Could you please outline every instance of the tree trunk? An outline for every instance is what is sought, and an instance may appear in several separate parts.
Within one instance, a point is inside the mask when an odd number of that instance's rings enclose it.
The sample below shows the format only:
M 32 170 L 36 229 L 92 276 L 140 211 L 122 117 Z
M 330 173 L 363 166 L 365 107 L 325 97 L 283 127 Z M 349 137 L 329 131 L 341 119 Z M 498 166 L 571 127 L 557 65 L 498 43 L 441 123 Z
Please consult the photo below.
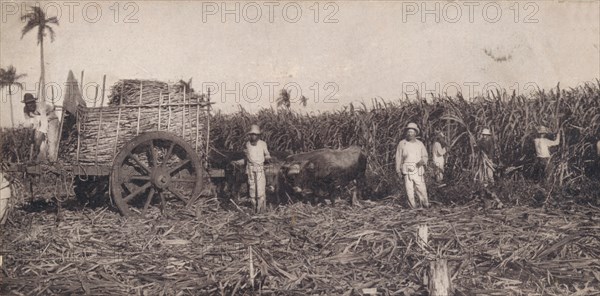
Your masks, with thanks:
M 452 295 L 451 285 L 450 280 L 450 276 L 448 271 L 447 260 L 445 259 L 438 259 L 438 260 L 430 262 L 429 269 L 429 280 L 428 284 L 429 292 L 431 296 L 447 296 Z
M 9 101 L 10 114 L 11 124 L 11 128 L 13 128 L 15 127 L 14 122 L 14 112 L 13 108 L 12 99 L 11 86 L 13 85 L 9 85 L 8 87 Z
M 40 41 L 40 48 L 41 64 L 40 85 L 40 94 L 38 108 L 38 111 L 40 111 L 39 109 L 44 110 L 45 110 L 46 97 L 45 90 L 45 75 L 44 48 L 44 44 L 43 37 Z M 45 118 L 45 112 L 40 112 L 41 115 L 42 113 L 42 118 Z

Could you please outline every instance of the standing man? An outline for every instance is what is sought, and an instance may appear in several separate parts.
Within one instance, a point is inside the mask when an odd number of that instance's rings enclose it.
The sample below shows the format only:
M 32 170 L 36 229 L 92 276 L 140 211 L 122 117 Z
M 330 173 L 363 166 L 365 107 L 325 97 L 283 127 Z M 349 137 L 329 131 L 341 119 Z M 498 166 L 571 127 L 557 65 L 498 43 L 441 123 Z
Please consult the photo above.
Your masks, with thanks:
M 437 132 L 436 135 L 435 140 L 433 144 L 432 151 L 432 157 L 436 172 L 435 177 L 436 175 L 436 181 L 440 187 L 445 185 L 442 184 L 445 164 L 445 156 L 447 152 L 444 134 L 441 132 Z
M 39 161 L 44 161 L 49 160 L 52 162 L 56 161 L 58 155 L 57 150 L 59 127 L 58 118 L 54 111 L 56 109 L 52 106 L 46 104 L 46 114 L 47 122 L 43 122 L 41 114 L 37 110 L 37 104 L 36 100 L 31 93 L 25 93 L 23 101 L 24 105 L 24 115 L 30 126 L 35 130 L 34 139 L 34 157 Z
M 537 129 L 538 137 L 534 139 L 534 143 L 536 152 L 536 170 L 538 173 L 538 181 L 548 182 L 553 169 L 549 147 L 557 146 L 560 142 L 560 135 L 558 132 L 555 140 L 550 140 L 547 138 L 548 130 L 545 126 L 539 126 Z
M 410 207 L 415 208 L 417 207 L 414 196 L 416 190 L 416 194 L 419 199 L 419 206 L 428 208 L 429 205 L 426 186 L 424 178 L 425 167 L 428 161 L 428 155 L 427 150 L 424 144 L 416 138 L 420 131 L 416 123 L 410 123 L 405 127 L 406 138 L 398 144 L 396 152 L 396 173 L 403 178 Z
M 250 140 L 245 144 L 246 168 L 246 172 L 248 176 L 249 194 L 255 213 L 259 213 L 266 209 L 266 178 L 264 168 L 264 162 L 270 160 L 271 157 L 265 142 L 259 139 L 260 129 L 257 125 L 252 125 L 249 133 Z
M 494 145 L 491 132 L 489 128 L 483 128 L 481 133 L 481 137 L 476 145 L 479 147 L 481 164 L 481 181 L 484 187 L 494 183 L 494 176 L 495 166 L 493 162 L 494 156 Z

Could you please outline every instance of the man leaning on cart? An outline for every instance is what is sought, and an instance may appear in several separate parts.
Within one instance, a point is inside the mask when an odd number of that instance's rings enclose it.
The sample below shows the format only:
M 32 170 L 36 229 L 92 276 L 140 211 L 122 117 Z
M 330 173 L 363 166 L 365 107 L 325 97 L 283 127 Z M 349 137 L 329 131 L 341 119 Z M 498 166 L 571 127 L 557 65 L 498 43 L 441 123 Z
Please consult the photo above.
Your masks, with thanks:
M 33 138 L 34 146 L 34 150 L 32 158 L 40 162 L 50 161 L 55 162 L 57 158 L 57 145 L 59 129 L 59 125 L 58 118 L 55 112 L 55 108 L 49 105 L 45 105 L 45 109 L 47 121 L 43 120 L 38 107 L 37 100 L 31 93 L 26 93 L 22 102 L 25 104 L 23 111 L 26 121 L 26 125 L 34 129 L 35 130 Z

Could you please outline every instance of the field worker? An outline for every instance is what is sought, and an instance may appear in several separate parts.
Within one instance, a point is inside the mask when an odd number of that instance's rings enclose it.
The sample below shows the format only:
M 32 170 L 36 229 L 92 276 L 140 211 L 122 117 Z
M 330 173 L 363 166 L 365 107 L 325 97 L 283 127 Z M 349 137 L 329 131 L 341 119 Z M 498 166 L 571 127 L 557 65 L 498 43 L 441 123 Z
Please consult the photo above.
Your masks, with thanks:
M 248 132 L 250 140 L 245 144 L 246 170 L 248 177 L 249 194 L 255 212 L 259 213 L 266 209 L 266 179 L 264 169 L 264 162 L 270 160 L 271 157 L 265 142 L 259 139 L 260 133 L 261 135 L 260 128 L 256 125 L 252 125 L 250 131 Z
M 54 107 L 46 104 L 46 114 L 47 122 L 43 122 L 41 115 L 37 109 L 37 104 L 36 100 L 31 93 L 25 93 L 23 101 L 24 105 L 24 114 L 29 126 L 35 130 L 34 137 L 34 157 L 36 157 L 38 161 L 50 160 L 52 162 L 56 161 L 57 157 L 57 147 L 59 128 L 58 118 Z
M 405 129 L 406 138 L 398 144 L 396 152 L 396 173 L 404 179 L 405 186 L 409 204 L 411 208 L 416 208 L 415 198 L 415 190 L 419 201 L 419 205 L 427 208 L 429 205 L 425 181 L 424 178 L 425 167 L 428 161 L 428 155 L 427 150 L 424 144 L 415 138 L 420 132 L 416 123 L 409 123 Z
M 536 152 L 536 170 L 538 174 L 537 176 L 538 180 L 548 181 L 550 175 L 553 170 L 553 166 L 551 160 L 551 156 L 549 148 L 556 146 L 560 143 L 560 134 L 557 134 L 555 140 L 550 140 L 547 138 L 548 130 L 545 126 L 539 126 L 537 129 L 538 136 L 534 139 L 534 143 Z
M 445 156 L 447 152 L 446 148 L 445 135 L 441 132 L 437 132 L 435 138 L 432 149 L 432 157 L 436 172 L 435 176 L 436 180 L 439 184 L 439 186 L 443 186 L 442 181 L 443 183 L 443 176 L 445 164 Z
M 480 171 L 481 175 L 481 180 L 484 187 L 487 187 L 489 184 L 494 183 L 494 168 L 495 166 L 493 162 L 494 156 L 494 145 L 491 132 L 489 128 L 482 128 L 481 135 L 476 145 L 479 149 L 481 160 L 481 166 L 482 166 Z

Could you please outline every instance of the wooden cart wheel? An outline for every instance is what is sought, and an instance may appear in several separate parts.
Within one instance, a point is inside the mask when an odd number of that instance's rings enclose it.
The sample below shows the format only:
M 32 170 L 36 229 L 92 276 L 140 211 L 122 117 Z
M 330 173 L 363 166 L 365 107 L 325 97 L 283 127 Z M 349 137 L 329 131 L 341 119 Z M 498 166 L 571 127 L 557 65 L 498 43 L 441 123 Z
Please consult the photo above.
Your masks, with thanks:
M 114 160 L 110 178 L 111 191 L 115 203 L 123 216 L 129 216 L 135 213 L 143 215 L 154 202 L 159 201 L 163 212 L 167 204 L 171 204 L 175 199 L 187 204 L 190 199 L 196 197 L 201 192 L 203 184 L 201 160 L 192 147 L 179 137 L 168 132 L 156 131 L 141 134 L 123 147 Z

